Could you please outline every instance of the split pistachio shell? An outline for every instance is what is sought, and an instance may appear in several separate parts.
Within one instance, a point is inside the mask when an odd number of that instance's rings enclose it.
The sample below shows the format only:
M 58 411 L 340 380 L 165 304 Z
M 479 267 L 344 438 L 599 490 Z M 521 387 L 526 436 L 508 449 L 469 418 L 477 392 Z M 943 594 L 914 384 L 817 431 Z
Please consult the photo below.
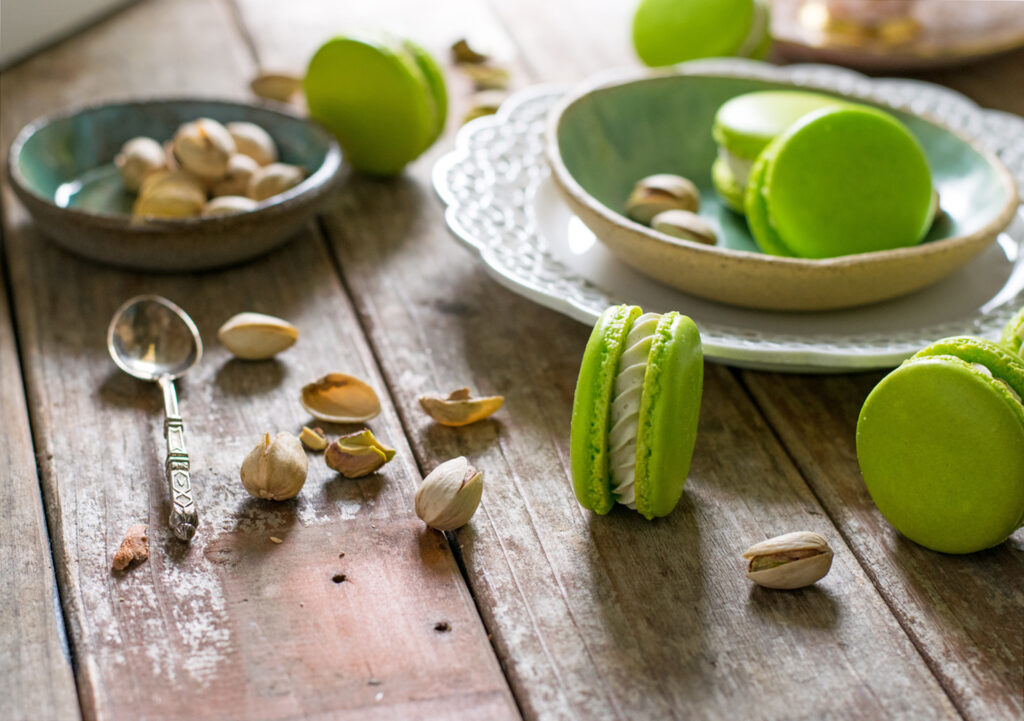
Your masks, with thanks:
M 351 375 L 340 373 L 331 373 L 303 387 L 300 397 L 301 404 L 316 419 L 327 422 L 342 423 L 358 423 L 370 420 L 378 415 L 381 410 L 379 398 L 373 389 L 363 381 Z
M 227 129 L 217 121 L 209 118 L 200 118 L 192 122 L 182 125 L 175 134 L 173 140 L 173 152 L 180 166 L 206 181 L 217 181 L 225 175 L 231 155 L 236 152 L 235 143 Z
M 325 433 L 319 428 L 311 428 L 303 425 L 299 437 L 300 442 L 309 449 L 315 451 L 323 451 L 328 445 Z
M 302 83 L 302 77 L 295 74 L 276 72 L 264 72 L 251 81 L 250 86 L 255 95 L 262 98 L 284 103 L 289 102 L 300 90 Z
M 230 157 L 224 177 L 214 183 L 211 187 L 211 191 L 214 196 L 245 196 L 253 178 L 260 169 L 260 165 L 252 158 L 245 154 L 235 153 Z
M 139 194 L 133 206 L 133 216 L 145 218 L 178 219 L 198 216 L 206 202 L 206 193 L 200 182 L 192 175 L 181 170 L 160 170 L 148 175 L 143 181 L 139 190 Z
M 283 319 L 258 313 L 244 312 L 234 316 L 224 323 L 218 331 L 218 337 L 222 344 L 236 357 L 245 360 L 262 360 L 270 358 L 294 344 L 298 337 L 298 329 Z
M 358 432 L 340 437 L 328 446 L 325 453 L 325 461 L 328 466 L 347 478 L 359 478 L 377 470 L 394 457 L 396 451 L 380 442 L 368 428 Z
M 241 481 L 248 492 L 255 497 L 278 501 L 290 499 L 298 494 L 305 482 L 308 470 L 308 460 L 301 444 L 297 438 L 290 433 L 282 432 L 271 438 L 269 433 L 265 433 L 262 439 L 245 458 L 241 466 L 240 473 Z
M 478 507 L 482 496 L 483 474 L 470 465 L 465 457 L 459 457 L 441 464 L 426 477 L 417 492 L 415 498 L 415 509 L 418 516 L 430 527 L 444 531 L 457 529 L 468 522 Z
M 668 210 L 659 213 L 652 218 L 651 223 L 652 229 L 673 237 L 708 245 L 716 245 L 717 237 L 710 224 L 694 212 L 683 210 Z
M 122 147 L 120 152 L 114 159 L 126 191 L 137 192 L 145 178 L 152 173 L 166 168 L 165 157 L 163 147 L 156 140 L 146 137 L 136 137 L 126 142 Z
M 258 203 L 249 198 L 243 196 L 229 195 L 225 195 L 211 199 L 203 206 L 201 214 L 204 217 L 209 217 L 230 215 L 251 211 L 257 209 Z
M 649 225 L 655 215 L 664 211 L 676 209 L 696 212 L 699 208 L 699 191 L 693 182 L 681 176 L 668 174 L 656 174 L 642 179 L 636 183 L 626 205 L 627 216 L 640 223 Z
M 272 163 L 259 169 L 250 182 L 248 194 L 253 200 L 261 201 L 283 192 L 301 183 L 305 176 L 303 170 L 297 166 L 280 163 Z
M 502 405 L 504 400 L 504 396 L 496 396 L 475 398 L 471 397 L 469 388 L 462 388 L 452 392 L 446 397 L 438 395 L 424 395 L 419 398 L 420 405 L 429 416 L 442 425 L 456 427 L 470 424 L 488 417 L 498 410 Z
M 762 586 L 778 589 L 796 589 L 811 585 L 825 576 L 830 569 L 833 553 L 827 542 L 821 535 L 811 532 L 794 532 L 775 537 L 751 546 L 741 556 L 749 561 L 747 577 Z
M 239 121 L 229 123 L 225 126 L 235 142 L 237 152 L 251 158 L 261 167 L 277 161 L 278 156 L 277 148 L 272 138 L 262 127 L 250 122 Z

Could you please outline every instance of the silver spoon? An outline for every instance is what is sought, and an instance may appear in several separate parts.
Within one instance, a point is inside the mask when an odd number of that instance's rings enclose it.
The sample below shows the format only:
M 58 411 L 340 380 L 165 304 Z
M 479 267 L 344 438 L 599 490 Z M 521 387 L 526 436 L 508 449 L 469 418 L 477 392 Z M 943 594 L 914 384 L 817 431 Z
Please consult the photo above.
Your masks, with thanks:
M 190 540 L 195 533 L 198 518 L 190 481 L 189 457 L 185 442 L 184 425 L 179 414 L 176 392 L 173 381 L 186 373 L 202 357 L 202 341 L 194 322 L 180 307 L 165 298 L 154 295 L 143 295 L 129 299 L 115 312 L 108 329 L 107 340 L 108 350 L 116 365 L 130 375 L 143 380 L 157 382 L 163 391 L 165 407 L 166 469 L 172 500 L 169 524 L 175 536 L 184 541 Z

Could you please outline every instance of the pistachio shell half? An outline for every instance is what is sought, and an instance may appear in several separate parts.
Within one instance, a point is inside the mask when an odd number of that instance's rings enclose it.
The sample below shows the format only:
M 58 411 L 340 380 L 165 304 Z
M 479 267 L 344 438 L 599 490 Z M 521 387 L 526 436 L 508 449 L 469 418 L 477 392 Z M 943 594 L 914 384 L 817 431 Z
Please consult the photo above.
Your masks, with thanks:
M 353 376 L 342 373 L 330 373 L 302 388 L 300 401 L 304 408 L 316 419 L 327 422 L 340 423 L 357 423 L 369 420 L 377 416 L 381 410 L 379 398 L 373 389 L 363 381 Z
M 811 532 L 793 532 L 763 541 L 748 548 L 741 556 L 749 561 L 747 577 L 759 585 L 777 589 L 796 589 L 811 585 L 825 576 L 829 571 L 833 557 L 833 553 L 827 542 L 821 535 Z
M 298 337 L 298 329 L 283 319 L 259 313 L 245 312 L 234 316 L 224 323 L 218 331 L 218 337 L 222 344 L 238 358 L 245 360 L 262 360 L 270 358 L 294 344 Z
M 495 396 L 475 398 L 471 397 L 469 388 L 461 388 L 452 392 L 446 397 L 439 395 L 424 395 L 418 399 L 421 406 L 436 422 L 446 426 L 457 427 L 467 425 L 489 417 L 501 407 L 504 401 L 504 396 Z

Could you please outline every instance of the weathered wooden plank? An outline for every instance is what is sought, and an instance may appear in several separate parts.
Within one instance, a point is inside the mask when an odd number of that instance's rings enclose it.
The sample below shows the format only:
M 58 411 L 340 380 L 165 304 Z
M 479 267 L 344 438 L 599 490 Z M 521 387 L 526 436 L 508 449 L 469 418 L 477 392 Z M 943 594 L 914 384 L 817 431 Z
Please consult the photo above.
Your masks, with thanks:
M 973 719 L 1011 719 L 1024 717 L 1024 536 L 1019 532 L 1003 545 L 979 554 L 952 556 L 931 552 L 905 539 L 887 524 L 870 499 L 856 464 L 855 425 L 862 402 L 880 376 L 875 374 L 841 377 L 808 377 L 745 373 L 743 378 L 802 473 L 861 562 L 964 715 Z
M 478 263 L 449 239 L 427 181 L 431 164 L 446 148 L 436 149 L 391 183 L 353 179 L 325 224 L 421 466 L 466 453 L 486 474 L 482 511 L 457 536 L 468 577 L 521 707 L 529 718 L 957 718 L 957 713 L 734 377 L 721 367 L 708 365 L 701 434 L 687 492 L 677 513 L 653 524 L 625 511 L 598 518 L 579 509 L 566 478 L 570 410 L 576 371 L 589 330 L 503 290 L 485 277 Z M 523 79 L 527 63 L 538 70 L 533 80 L 569 79 L 597 69 L 594 50 L 608 35 L 590 34 L 613 9 L 591 3 L 554 23 L 565 3 L 509 3 L 501 6 L 506 23 L 525 56 L 515 69 Z M 824 532 L 838 549 L 835 569 L 818 588 L 791 594 L 771 593 L 748 585 L 738 554 L 754 539 L 803 528 Z M 483 393 L 505 393 L 507 406 L 493 419 L 461 430 L 435 426 L 417 407 L 418 394 L 469 384 Z M 439 53 L 456 35 L 500 32 L 472 3 L 446 3 L 443 10 L 465 19 L 435 31 L 429 19 L 438 8 L 388 2 L 385 16 L 400 15 L 415 37 Z M 289 54 L 290 36 L 265 3 L 244 0 L 239 4 L 263 63 L 301 68 L 305 53 Z M 318 19 L 322 38 L 353 24 L 349 7 L 313 0 L 293 4 L 297 16 Z M 465 104 L 464 88 L 453 71 L 456 111 Z
M 4 517 L 0 527 L 0 578 L 4 579 L 5 591 L 0 597 L 0 643 L 0 717 L 14 721 L 77 719 L 80 715 L 55 582 L 21 377 L 3 276 L 3 261 L 0 257 L 0 403 L 3 431 L 0 435 L 0 504 Z
M 4 195 L 7 244 L 18 325 L 26 361 L 30 405 L 41 457 L 45 498 L 73 641 L 84 713 L 89 719 L 295 719 L 516 718 L 518 712 L 444 536 L 426 531 L 411 510 L 419 475 L 395 412 L 321 236 L 310 231 L 266 259 L 227 271 L 175 276 L 144 275 L 105 269 L 69 256 L 42 239 L 8 190 Z M 5 75 L 4 141 L 28 118 L 63 105 L 115 95 L 187 93 L 244 96 L 253 67 L 226 5 L 190 0 L 142 4 Z M 275 504 L 251 499 L 238 482 L 239 463 L 264 430 L 292 430 L 309 421 L 297 401 L 299 386 L 333 369 L 365 377 L 383 395 L 384 413 L 370 424 L 378 436 L 398 449 L 398 457 L 380 473 L 359 481 L 342 481 L 314 455 L 307 483 L 297 501 Z M 120 374 L 106 356 L 105 325 L 120 301 L 141 291 L 167 295 L 192 314 L 208 346 L 202 363 L 179 383 L 201 523 L 191 546 L 181 545 L 168 534 L 160 398 L 156 389 Z M 298 345 L 273 362 L 235 362 L 215 340 L 216 328 L 229 316 L 246 309 L 290 318 L 302 332 Z M 124 574 L 111 574 L 111 558 L 128 524 L 149 522 L 151 556 L 147 562 Z

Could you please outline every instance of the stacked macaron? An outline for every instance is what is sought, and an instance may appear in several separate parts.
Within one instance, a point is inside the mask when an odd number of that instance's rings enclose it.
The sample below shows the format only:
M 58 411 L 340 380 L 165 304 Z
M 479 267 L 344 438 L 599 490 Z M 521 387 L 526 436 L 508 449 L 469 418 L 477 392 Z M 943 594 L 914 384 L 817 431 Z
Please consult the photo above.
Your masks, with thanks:
M 930 344 L 883 379 L 870 393 L 860 412 L 856 437 L 858 461 L 869 493 L 883 515 L 902 534 L 925 547 L 947 553 L 971 553 L 999 544 L 1024 522 L 1024 360 L 997 344 L 973 337 L 953 337 Z
M 597 513 L 606 515 L 617 502 L 634 509 L 649 519 L 666 515 L 677 505 L 687 477 L 696 436 L 703 380 L 703 357 L 699 332 L 691 319 L 676 312 L 661 314 L 645 313 L 637 306 L 622 305 L 609 307 L 597 321 L 584 353 L 574 399 L 571 432 L 571 469 L 574 491 L 581 505 Z
M 766 91 L 737 97 L 721 106 L 712 131 L 721 148 L 713 169 L 713 182 L 727 206 L 745 211 L 750 232 L 763 252 L 774 255 L 816 259 L 908 247 L 922 241 L 937 211 L 928 162 L 918 141 L 902 123 L 884 111 L 818 94 L 795 91 Z

